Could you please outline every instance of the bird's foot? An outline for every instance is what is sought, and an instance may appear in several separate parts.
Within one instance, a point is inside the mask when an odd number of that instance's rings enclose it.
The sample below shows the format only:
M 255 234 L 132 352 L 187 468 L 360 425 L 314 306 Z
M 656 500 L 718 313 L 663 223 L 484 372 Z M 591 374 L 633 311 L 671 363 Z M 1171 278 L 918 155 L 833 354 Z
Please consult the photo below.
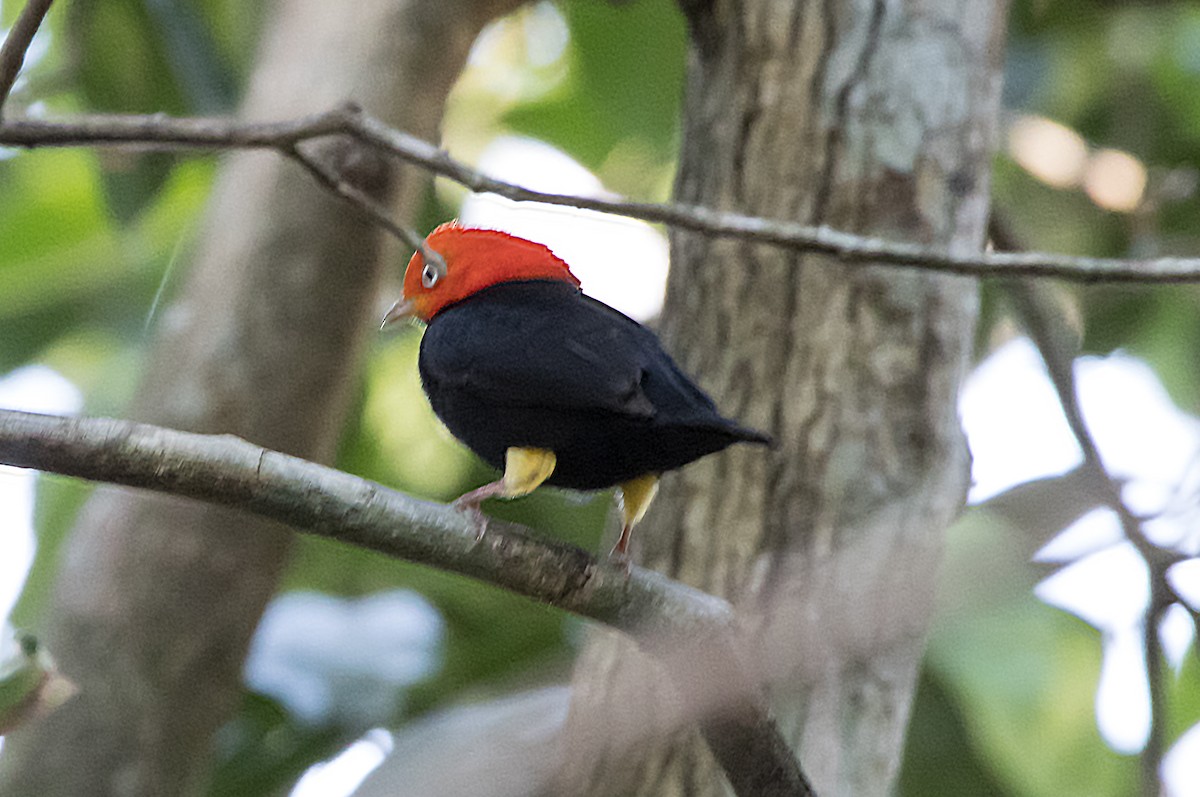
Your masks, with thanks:
M 627 524 L 623 527 L 621 535 L 616 544 L 611 551 L 609 555 L 609 561 L 613 564 L 623 569 L 627 578 L 631 575 L 631 567 L 632 561 L 628 549 L 630 539 L 631 525 Z
M 481 503 L 485 500 L 502 494 L 504 486 L 502 481 L 497 481 L 482 486 L 459 497 L 452 504 L 455 509 L 469 514 L 476 529 L 476 542 L 481 542 L 487 530 L 488 518 L 481 510 Z
M 609 563 L 623 570 L 627 580 L 631 577 L 632 560 L 627 551 L 614 548 L 609 555 Z
M 486 533 L 488 524 L 488 517 L 482 511 L 480 507 L 477 503 L 466 503 L 455 500 L 454 505 L 455 509 L 467 513 L 470 517 L 472 525 L 475 527 L 476 533 L 475 542 L 478 543 L 482 541 Z

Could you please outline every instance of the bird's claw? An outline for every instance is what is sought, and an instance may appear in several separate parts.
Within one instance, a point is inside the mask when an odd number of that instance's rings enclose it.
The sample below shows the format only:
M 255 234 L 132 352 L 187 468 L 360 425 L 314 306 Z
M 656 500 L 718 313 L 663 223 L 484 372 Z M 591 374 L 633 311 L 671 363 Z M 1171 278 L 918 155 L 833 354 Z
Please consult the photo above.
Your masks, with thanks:
M 476 529 L 476 535 L 475 542 L 478 543 L 482 541 L 485 535 L 488 524 L 488 517 L 482 512 L 479 502 L 467 500 L 461 498 L 453 502 L 453 507 L 459 511 L 464 512 L 470 516 L 472 522 Z
M 477 544 L 483 539 L 487 528 L 488 520 L 480 508 L 483 501 L 492 498 L 504 495 L 504 481 L 496 481 L 473 490 L 459 497 L 452 504 L 455 509 L 468 513 L 472 518 L 477 530 L 476 539 Z
M 627 581 L 631 576 L 632 560 L 627 550 L 622 548 L 619 545 L 613 548 L 609 555 L 609 563 L 622 569 Z

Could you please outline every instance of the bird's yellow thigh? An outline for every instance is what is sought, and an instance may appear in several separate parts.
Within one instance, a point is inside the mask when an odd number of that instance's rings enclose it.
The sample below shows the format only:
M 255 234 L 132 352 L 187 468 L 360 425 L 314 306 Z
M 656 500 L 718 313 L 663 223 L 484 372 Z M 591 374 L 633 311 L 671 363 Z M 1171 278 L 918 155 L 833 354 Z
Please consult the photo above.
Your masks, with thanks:
M 638 523 L 644 516 L 657 491 L 659 479 L 656 474 L 647 474 L 620 484 L 622 517 L 625 528 L 629 528 Z
M 554 452 L 546 449 L 511 447 L 506 450 L 505 468 L 502 480 L 504 497 L 511 498 L 525 495 L 531 492 L 544 482 L 554 471 L 556 464 L 556 456 Z

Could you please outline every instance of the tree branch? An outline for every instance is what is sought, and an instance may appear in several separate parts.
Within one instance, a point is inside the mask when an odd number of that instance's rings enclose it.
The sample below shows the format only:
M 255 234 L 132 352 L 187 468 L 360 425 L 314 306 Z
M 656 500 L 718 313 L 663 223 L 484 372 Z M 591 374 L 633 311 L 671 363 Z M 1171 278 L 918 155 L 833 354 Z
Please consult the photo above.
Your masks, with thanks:
M 1099 501 L 1117 515 L 1124 537 L 1135 547 L 1149 570 L 1150 600 L 1143 616 L 1143 650 L 1151 708 L 1149 737 L 1140 757 L 1142 794 L 1152 797 L 1161 791 L 1160 773 L 1165 747 L 1166 692 L 1164 684 L 1163 651 L 1158 629 L 1166 611 L 1173 602 L 1189 605 L 1173 590 L 1166 572 L 1187 556 L 1156 544 L 1146 536 L 1141 521 L 1124 502 L 1121 482 L 1109 472 L 1100 454 L 1095 438 L 1085 420 L 1080 406 L 1074 368 L 1079 349 L 1076 337 L 1063 321 L 1061 313 L 1044 287 L 1023 278 L 1004 282 L 1004 289 L 1021 323 L 1039 351 L 1071 432 L 1082 452 L 1083 460 L 1080 468 L 1094 487 Z M 997 247 L 1014 250 L 1020 246 L 1005 224 L 993 215 L 988 233 Z
M 3 108 L 24 62 L 25 55 L 34 37 L 51 5 L 52 0 L 29 0 L 0 49 L 0 119 L 3 115 Z
M 529 535 L 518 527 L 493 520 L 483 541 L 476 544 L 476 530 L 468 515 L 302 459 L 263 448 L 233 436 L 195 434 L 113 419 L 67 418 L 0 409 L 0 463 L 182 496 L 253 512 L 323 536 L 397 557 L 470 576 L 626 631 L 668 632 L 729 623 L 732 616 L 726 602 L 658 576 L 652 571 L 635 568 L 627 579 L 623 568 L 596 561 L 580 549 Z
M 522 527 L 493 520 L 481 542 L 469 517 L 446 506 L 424 501 L 331 468 L 257 446 L 233 436 L 194 434 L 120 420 L 67 418 L 0 409 L 0 463 L 197 499 L 255 513 L 321 536 L 477 579 L 636 635 L 654 652 L 680 645 L 701 645 L 725 665 L 737 664 L 736 619 L 729 603 L 647 570 L 600 562 L 581 549 L 536 535 Z M 738 688 L 735 680 L 726 691 L 742 698 L 736 705 L 717 706 L 722 715 L 700 721 L 740 795 L 812 795 L 806 779 L 761 699 L 749 697 L 758 687 Z
M 1200 258 L 1114 259 L 1031 252 L 958 254 L 909 243 L 856 235 L 832 229 L 720 211 L 693 205 L 641 203 L 602 197 L 586 197 L 542 192 L 491 178 L 456 160 L 431 143 L 399 131 L 350 105 L 327 112 L 284 122 L 254 123 L 214 118 L 172 118 L 164 116 L 86 116 L 72 121 L 14 120 L 0 123 L 0 145 L 28 148 L 79 146 L 136 145 L 154 148 L 193 149 L 269 148 L 292 158 L 299 142 L 335 134 L 348 134 L 398 158 L 456 182 L 476 192 L 492 193 L 516 201 L 531 201 L 598 211 L 686 229 L 710 236 L 731 238 L 799 251 L 834 255 L 849 265 L 877 264 L 980 277 L 1019 277 L 1056 278 L 1081 283 L 1175 283 L 1200 281 Z M 343 197 L 358 201 L 336 188 L 338 182 L 320 181 Z M 408 238 L 388 226 L 402 241 Z
M 1168 568 L 1188 557 L 1157 545 L 1146 536 L 1139 519 L 1124 502 L 1121 485 L 1104 464 L 1094 437 L 1085 421 L 1079 404 L 1074 369 L 1075 353 L 1071 335 L 1039 285 L 1017 279 L 1007 286 L 1008 293 L 1026 329 L 1040 353 L 1070 428 L 1083 454 L 1082 469 L 1096 489 L 1100 501 L 1117 515 L 1124 537 L 1135 547 L 1149 570 L 1150 599 L 1143 617 L 1143 652 L 1151 707 L 1149 736 L 1141 755 L 1141 795 L 1155 797 L 1161 792 L 1160 773 L 1165 747 L 1166 696 L 1159 625 L 1168 607 L 1180 599 L 1174 592 L 1167 577 Z
M 385 207 L 364 191 L 343 178 L 341 174 L 307 153 L 296 145 L 282 148 L 283 152 L 300 165 L 323 186 L 342 199 L 358 207 L 369 215 L 373 221 L 394 237 L 416 250 L 421 250 L 428 259 L 430 252 L 423 236 L 411 229 L 392 220 Z

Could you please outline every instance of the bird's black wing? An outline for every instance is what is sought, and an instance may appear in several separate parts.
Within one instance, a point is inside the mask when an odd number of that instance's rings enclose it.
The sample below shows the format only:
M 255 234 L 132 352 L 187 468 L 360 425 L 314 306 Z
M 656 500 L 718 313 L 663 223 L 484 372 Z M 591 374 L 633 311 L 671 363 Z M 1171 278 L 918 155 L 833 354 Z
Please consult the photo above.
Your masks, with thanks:
M 547 282 L 528 282 L 497 285 L 443 311 L 430 324 L 421 345 L 421 373 L 429 388 L 467 391 L 498 406 L 541 407 L 610 413 L 632 418 L 653 419 L 658 410 L 645 391 L 646 375 L 665 354 L 652 334 L 615 310 L 580 294 L 570 285 Z

